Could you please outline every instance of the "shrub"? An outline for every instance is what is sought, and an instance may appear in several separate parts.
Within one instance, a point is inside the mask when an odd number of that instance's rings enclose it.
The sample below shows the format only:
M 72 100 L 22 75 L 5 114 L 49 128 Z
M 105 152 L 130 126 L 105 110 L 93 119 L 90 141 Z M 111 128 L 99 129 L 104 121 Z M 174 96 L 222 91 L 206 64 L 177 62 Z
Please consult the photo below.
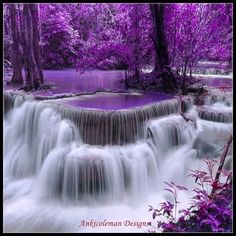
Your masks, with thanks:
M 177 205 L 178 204 L 177 197 L 178 191 L 187 190 L 185 187 L 177 185 L 172 182 L 169 183 L 165 182 L 169 188 L 165 189 L 173 194 L 174 201 L 174 205 L 168 201 L 159 204 L 162 206 L 158 209 L 154 209 L 151 205 L 148 211 L 152 211 L 153 220 L 158 216 L 164 216 L 166 220 L 157 222 L 157 228 L 164 232 L 232 232 L 232 172 L 223 170 L 221 170 L 222 176 L 223 174 L 227 181 L 222 182 L 218 179 L 213 179 L 213 169 L 217 162 L 216 160 L 205 160 L 208 167 L 208 173 L 197 170 L 191 171 L 190 176 L 195 178 L 195 182 L 198 186 L 192 190 L 196 193 L 192 199 L 192 205 L 187 209 L 183 209 L 179 210 L 180 215 L 178 219 L 176 219 Z M 211 193 L 208 193 L 206 189 L 206 185 L 211 185 Z

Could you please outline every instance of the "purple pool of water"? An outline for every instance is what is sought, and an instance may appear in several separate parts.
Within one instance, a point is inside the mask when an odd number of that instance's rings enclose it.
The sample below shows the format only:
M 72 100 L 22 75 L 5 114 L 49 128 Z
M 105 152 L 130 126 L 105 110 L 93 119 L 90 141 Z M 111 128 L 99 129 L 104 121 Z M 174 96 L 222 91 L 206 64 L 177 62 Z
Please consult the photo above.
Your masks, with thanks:
M 94 109 L 105 110 L 120 110 L 132 108 L 142 106 L 151 103 L 159 102 L 164 100 L 173 98 L 173 95 L 166 94 L 162 93 L 147 93 L 143 94 L 137 93 L 126 94 L 122 93 L 96 93 L 98 94 L 91 95 L 81 96 L 73 98 L 60 100 L 60 102 L 73 107 L 78 107 Z
M 97 89 L 125 90 L 123 78 L 124 80 L 124 71 L 119 70 L 113 71 L 95 70 L 87 71 L 83 73 L 78 72 L 74 69 L 64 69 L 62 70 L 43 70 L 45 81 L 50 82 L 55 84 L 55 88 L 49 90 L 45 90 L 33 92 L 34 95 L 51 96 L 58 94 L 67 93 L 77 93 L 86 91 L 87 92 L 91 92 Z M 16 89 L 24 85 L 7 85 L 5 81 L 10 81 L 11 77 L 11 74 L 4 74 L 4 90 Z M 24 70 L 23 75 L 24 77 Z
M 97 89 L 124 89 L 124 83 L 122 83 L 123 75 L 123 71 L 109 71 L 95 70 L 87 71 L 84 73 L 77 72 L 73 69 L 69 69 L 65 70 L 44 70 L 44 76 L 47 82 L 51 82 L 55 84 L 55 89 L 47 91 L 38 91 L 33 94 L 37 95 L 52 96 L 56 94 L 67 93 L 89 92 L 95 91 Z
M 69 93 L 92 92 L 98 89 L 103 89 L 115 91 L 120 90 L 125 90 L 124 75 L 124 71 L 111 71 L 95 70 L 87 71 L 82 74 L 74 69 L 65 69 L 61 70 L 44 70 L 44 77 L 46 81 L 51 82 L 55 84 L 55 88 L 47 90 L 44 90 L 33 92 L 34 95 L 47 96 L 53 96 L 59 94 Z M 206 75 L 201 75 L 201 79 L 203 83 L 215 87 L 228 86 L 232 86 L 232 78 L 219 77 L 210 77 Z M 11 77 L 11 73 L 7 73 L 9 74 L 4 74 L 4 90 L 16 89 L 21 87 L 24 85 L 7 85 L 5 81 L 10 81 Z

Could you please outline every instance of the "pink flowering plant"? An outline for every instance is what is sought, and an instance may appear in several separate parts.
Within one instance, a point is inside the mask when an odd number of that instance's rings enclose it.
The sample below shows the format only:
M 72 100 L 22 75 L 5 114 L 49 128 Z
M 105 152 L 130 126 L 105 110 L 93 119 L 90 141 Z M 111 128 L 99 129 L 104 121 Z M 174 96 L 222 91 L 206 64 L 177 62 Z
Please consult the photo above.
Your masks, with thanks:
M 215 179 L 213 176 L 213 168 L 219 163 L 215 160 L 204 160 L 207 165 L 208 172 L 196 170 L 191 170 L 189 176 L 195 178 L 196 187 L 192 190 L 194 193 L 190 207 L 186 209 L 180 209 L 178 220 L 177 217 L 177 206 L 179 203 L 177 199 L 179 191 L 188 191 L 185 187 L 177 185 L 171 181 L 170 183 L 164 182 L 169 187 L 165 189 L 173 195 L 174 205 L 168 201 L 160 203 L 160 208 L 156 209 L 149 205 L 149 211 L 151 211 L 153 219 L 160 218 L 157 222 L 157 229 L 158 229 L 164 232 L 232 232 L 232 171 L 220 170 L 224 180 Z M 207 191 L 211 188 L 211 192 Z M 155 231 L 148 231 L 150 232 L 156 232 Z

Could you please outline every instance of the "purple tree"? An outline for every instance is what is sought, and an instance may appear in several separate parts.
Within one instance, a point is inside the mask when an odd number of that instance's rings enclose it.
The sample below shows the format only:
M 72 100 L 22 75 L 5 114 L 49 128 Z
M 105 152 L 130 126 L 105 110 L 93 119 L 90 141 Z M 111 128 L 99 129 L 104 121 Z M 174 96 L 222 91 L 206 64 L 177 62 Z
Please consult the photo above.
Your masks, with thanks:
M 106 3 L 100 4 L 53 4 L 40 4 L 40 14 L 38 10 L 38 4 L 18 4 L 19 16 L 15 16 L 15 27 L 13 13 L 11 18 L 8 11 L 4 11 L 4 59 L 9 59 L 9 46 L 11 42 L 11 34 L 14 48 L 20 48 L 20 50 L 14 49 L 15 53 L 12 57 L 12 62 L 15 61 L 21 49 L 19 40 L 15 40 L 17 32 L 14 28 L 20 27 L 21 43 L 23 47 L 23 58 L 26 66 L 28 87 L 39 87 L 43 81 L 41 59 L 45 68 L 61 68 L 74 66 L 81 71 L 94 68 L 105 69 L 125 69 L 127 77 L 134 81 L 130 85 L 141 89 L 149 87 L 165 90 L 174 90 L 177 86 L 176 80 L 181 79 L 178 85 L 185 88 L 185 78 L 192 74 L 197 67 L 199 60 L 217 60 L 228 61 L 231 66 L 232 54 L 232 4 L 205 4 L 199 3 L 189 4 L 110 4 Z M 141 72 L 147 66 L 154 66 L 154 72 L 145 75 Z M 40 26 L 41 40 L 39 40 L 39 24 Z M 146 86 L 147 78 L 152 78 Z M 40 45 L 42 47 L 42 59 L 41 56 Z M 36 78 L 31 80 L 31 75 Z M 6 4 L 3 9 L 7 9 Z
M 40 4 L 40 15 L 42 23 L 41 28 L 42 38 L 41 40 L 43 56 L 43 64 L 45 68 L 60 68 L 69 67 L 73 66 L 73 61 L 74 63 L 76 53 L 75 50 L 74 42 L 79 36 L 76 29 L 72 25 L 72 17 L 75 13 L 74 8 L 75 8 L 74 4 Z
M 185 76 L 189 73 L 191 75 L 194 68 L 198 67 L 198 61 L 203 59 L 210 60 L 215 60 L 230 61 L 231 56 L 232 44 L 232 4 L 187 4 L 170 4 L 167 6 L 165 18 L 166 31 L 171 67 L 175 69 L 177 73 Z

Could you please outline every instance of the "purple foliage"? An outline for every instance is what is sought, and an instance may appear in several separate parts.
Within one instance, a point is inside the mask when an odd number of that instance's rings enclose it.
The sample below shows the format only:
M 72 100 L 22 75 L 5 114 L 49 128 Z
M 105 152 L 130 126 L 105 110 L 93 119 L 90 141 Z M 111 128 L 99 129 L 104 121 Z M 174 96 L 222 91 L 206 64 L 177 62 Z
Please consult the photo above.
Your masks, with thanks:
M 90 68 L 101 68 L 105 69 L 114 68 L 124 69 L 132 71 L 143 68 L 148 65 L 153 65 L 154 55 L 153 40 L 152 36 L 153 30 L 151 13 L 148 4 L 108 4 L 110 3 L 96 4 L 92 3 L 86 4 L 75 4 L 65 3 L 61 4 L 49 3 L 39 3 L 40 13 L 40 43 L 42 51 L 44 67 L 51 68 L 58 68 L 75 66 L 80 70 L 84 70 Z M 217 4 L 187 3 L 185 4 L 167 4 L 165 15 L 165 31 L 167 38 L 171 64 L 172 68 L 178 72 L 184 74 L 192 70 L 199 65 L 196 63 L 201 59 L 231 61 L 232 41 L 232 4 Z M 4 55 L 5 59 L 10 60 L 11 33 L 8 8 L 9 4 L 4 4 Z M 21 4 L 16 4 L 19 12 Z M 19 16 L 17 20 L 19 24 Z
M 193 189 L 195 194 L 192 200 L 192 205 L 187 209 L 180 209 L 180 218 L 173 217 L 173 209 L 174 205 L 167 201 L 159 205 L 161 205 L 160 209 L 154 209 L 151 205 L 148 211 L 153 211 L 153 220 L 158 216 L 166 216 L 167 221 L 157 221 L 157 227 L 164 232 L 232 232 L 232 172 L 226 171 L 221 172 L 224 176 L 228 177 L 224 183 L 214 180 L 213 175 L 213 168 L 218 162 L 214 160 L 206 160 L 205 162 L 208 168 L 208 173 L 196 170 L 191 172 L 190 176 L 195 178 L 195 182 L 200 186 Z M 174 197 L 176 205 L 177 195 L 175 189 L 186 190 L 184 187 L 178 187 L 172 182 L 166 184 L 171 188 L 166 190 L 170 192 Z M 205 189 L 206 185 L 210 185 L 215 190 L 213 194 L 209 194 Z

